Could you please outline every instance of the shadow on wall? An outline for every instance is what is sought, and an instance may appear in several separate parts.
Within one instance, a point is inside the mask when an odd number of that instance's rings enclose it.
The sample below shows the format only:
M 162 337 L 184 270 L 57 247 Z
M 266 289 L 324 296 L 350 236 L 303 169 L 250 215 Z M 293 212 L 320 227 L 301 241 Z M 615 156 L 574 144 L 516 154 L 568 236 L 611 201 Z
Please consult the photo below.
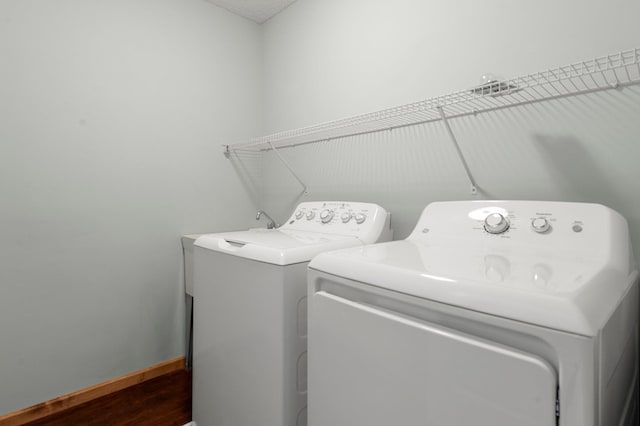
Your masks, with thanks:
M 559 193 L 568 196 L 574 201 L 602 200 L 603 196 L 610 200 L 618 198 L 617 189 L 607 181 L 598 167 L 597 163 L 577 137 L 534 134 L 533 138 L 535 146 L 538 150 L 543 161 Z

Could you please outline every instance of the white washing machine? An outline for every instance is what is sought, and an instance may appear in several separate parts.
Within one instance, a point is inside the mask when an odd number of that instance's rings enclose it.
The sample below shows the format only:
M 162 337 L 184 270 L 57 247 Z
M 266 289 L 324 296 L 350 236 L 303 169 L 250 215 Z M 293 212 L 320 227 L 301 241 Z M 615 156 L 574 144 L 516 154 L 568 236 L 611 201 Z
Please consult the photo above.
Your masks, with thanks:
M 375 204 L 351 202 L 306 202 L 299 205 L 290 219 L 278 229 L 261 229 L 204 235 L 196 240 L 194 250 L 194 295 L 193 420 L 200 426 L 306 426 L 307 357 L 306 353 L 307 317 L 306 280 L 307 266 L 310 259 L 322 251 L 363 245 L 391 239 L 390 216 L 383 208 Z
M 309 394 L 308 406 L 310 426 L 464 426 L 636 426 L 638 422 L 638 277 L 624 217 L 601 205 L 574 203 L 510 201 L 436 202 L 426 207 L 411 235 L 405 240 L 335 251 L 317 256 L 309 265 Z

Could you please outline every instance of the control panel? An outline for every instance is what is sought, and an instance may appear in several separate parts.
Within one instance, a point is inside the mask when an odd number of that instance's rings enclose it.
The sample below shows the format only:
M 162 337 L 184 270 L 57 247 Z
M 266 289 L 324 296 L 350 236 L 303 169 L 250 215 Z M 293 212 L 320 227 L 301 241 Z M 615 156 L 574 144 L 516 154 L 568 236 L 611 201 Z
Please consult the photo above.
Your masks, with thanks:
M 488 211 L 484 219 L 484 229 L 491 234 L 501 234 L 507 231 L 512 223 L 508 213 L 502 212 L 503 211 L 491 212 Z M 543 214 L 538 214 L 531 216 L 530 221 L 531 228 L 535 233 L 544 234 L 551 230 L 551 222 L 556 220 L 555 218 L 551 218 L 552 214 L 545 213 Z M 576 229 L 580 229 L 579 225 Z
M 378 205 L 372 203 L 329 201 L 320 201 L 316 202 L 305 202 L 298 205 L 289 219 L 278 229 L 285 230 L 290 230 L 316 232 L 341 235 L 353 235 L 368 243 L 371 236 L 378 235 L 385 228 L 389 228 L 390 216 L 386 210 Z
M 610 247 L 610 243 L 613 238 L 626 238 L 627 226 L 625 219 L 616 212 L 602 205 L 585 203 L 526 201 L 458 201 L 454 202 L 435 202 L 426 207 L 409 239 L 436 243 L 440 241 L 457 244 L 461 247 L 473 247 L 507 249 L 511 251 L 532 249 L 550 256 L 558 254 L 571 254 L 573 258 L 578 255 L 597 257 Z

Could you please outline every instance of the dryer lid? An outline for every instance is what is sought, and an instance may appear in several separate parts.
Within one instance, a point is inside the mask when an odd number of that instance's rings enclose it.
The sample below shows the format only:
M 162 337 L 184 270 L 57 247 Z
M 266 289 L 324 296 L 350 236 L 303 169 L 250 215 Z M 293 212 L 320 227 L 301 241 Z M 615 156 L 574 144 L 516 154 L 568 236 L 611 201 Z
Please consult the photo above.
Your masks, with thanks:
M 433 203 L 426 208 L 411 236 L 406 240 L 366 246 L 320 255 L 310 264 L 310 268 L 406 294 L 480 312 L 577 334 L 592 336 L 596 335 L 638 276 L 631 251 L 626 221 L 620 215 L 604 206 L 574 203 L 507 201 Z M 511 227 L 506 232 L 496 235 L 487 232 L 482 225 L 483 216 L 498 211 L 508 218 Z M 552 226 L 547 232 L 539 233 L 530 224 L 536 217 L 545 217 Z
M 462 250 L 458 247 L 429 247 L 405 240 L 353 248 L 320 254 L 310 264 L 311 269 L 416 297 L 523 322 L 582 335 L 595 336 L 637 277 L 637 272 L 627 275 L 602 263 L 532 258 L 524 256 L 506 256 L 502 253 Z

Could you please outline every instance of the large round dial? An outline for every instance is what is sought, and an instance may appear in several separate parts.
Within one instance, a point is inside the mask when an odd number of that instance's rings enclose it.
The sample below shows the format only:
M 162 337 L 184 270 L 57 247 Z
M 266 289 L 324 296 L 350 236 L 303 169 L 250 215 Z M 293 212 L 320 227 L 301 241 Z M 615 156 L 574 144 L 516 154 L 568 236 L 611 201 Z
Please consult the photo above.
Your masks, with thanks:
M 505 232 L 509 227 L 509 222 L 506 217 L 499 213 L 492 213 L 485 218 L 484 223 L 484 227 L 486 231 L 492 234 L 499 234 Z
M 334 212 L 332 210 L 326 209 L 320 213 L 320 218 L 322 222 L 323 223 L 327 223 L 331 221 L 334 216 Z

